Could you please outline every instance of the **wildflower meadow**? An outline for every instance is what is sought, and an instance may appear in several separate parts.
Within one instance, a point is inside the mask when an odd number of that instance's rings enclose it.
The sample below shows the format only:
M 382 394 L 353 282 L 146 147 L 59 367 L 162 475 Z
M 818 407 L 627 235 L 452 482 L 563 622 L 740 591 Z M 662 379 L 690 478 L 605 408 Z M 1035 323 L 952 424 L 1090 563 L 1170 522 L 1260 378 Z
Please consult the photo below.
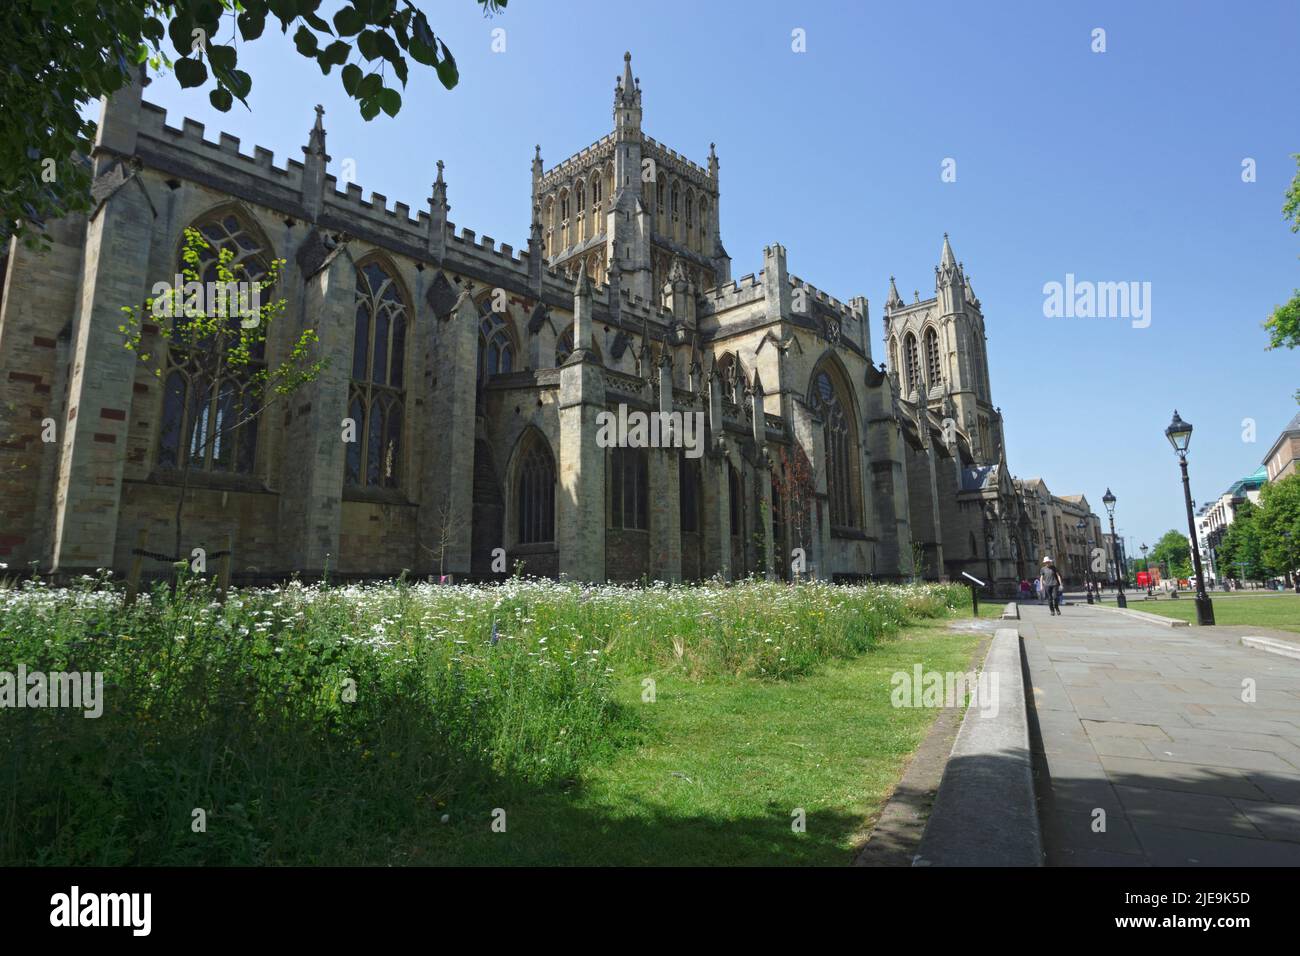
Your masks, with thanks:
M 716 584 L 688 587 L 591 587 L 522 578 L 491 586 L 441 586 L 403 581 L 353 586 L 302 585 L 233 591 L 220 603 L 207 581 L 191 577 L 172 591 L 161 586 L 129 605 L 107 578 L 86 578 L 66 588 L 26 580 L 0 588 L 0 671 L 103 673 L 102 715 L 51 707 L 0 710 L 0 864 L 130 864 L 401 863 L 420 856 L 422 835 L 535 788 L 567 787 L 592 765 L 642 739 L 641 717 L 615 690 L 626 681 L 740 682 L 759 688 L 798 681 L 830 662 L 863 656 L 912 621 L 948 615 L 962 600 L 962 588 L 936 585 Z

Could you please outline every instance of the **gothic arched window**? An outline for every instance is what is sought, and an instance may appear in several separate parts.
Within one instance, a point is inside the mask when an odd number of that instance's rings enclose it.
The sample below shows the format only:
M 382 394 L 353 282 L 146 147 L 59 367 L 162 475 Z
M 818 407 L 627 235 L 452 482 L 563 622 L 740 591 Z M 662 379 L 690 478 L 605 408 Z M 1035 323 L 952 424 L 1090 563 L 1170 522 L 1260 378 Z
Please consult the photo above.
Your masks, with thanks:
M 742 533 L 742 527 L 741 481 L 739 474 L 733 465 L 728 464 L 728 478 L 730 529 L 732 537 L 740 537 Z
M 821 466 L 826 476 L 832 527 L 857 528 L 860 524 L 858 480 L 858 445 L 851 402 L 846 399 L 844 391 L 825 369 L 814 376 L 810 403 L 822 421 L 826 461 Z
M 684 452 L 679 455 L 679 504 L 680 532 L 691 533 L 699 531 L 699 506 L 701 474 L 699 460 L 687 458 Z
M 611 528 L 643 530 L 648 529 L 648 462 L 646 450 L 642 448 L 616 447 L 611 449 L 609 464 L 609 524 Z
M 685 201 L 685 210 L 686 222 L 688 229 L 694 226 L 694 204 L 693 195 L 688 192 Z
M 515 492 L 518 542 L 523 545 L 554 541 L 554 505 L 556 472 L 554 459 L 544 440 L 534 433 L 526 438 L 527 445 L 522 451 Z
M 487 382 L 492 376 L 513 371 L 514 359 L 514 345 L 504 314 L 493 312 L 489 308 L 484 314 L 480 324 L 480 338 L 478 358 L 478 380 L 481 385 Z
M 906 390 L 908 395 L 914 390 L 920 390 L 920 369 L 917 342 L 915 335 L 909 332 L 904 341 L 904 353 Z
M 598 173 L 592 180 L 592 205 L 593 209 L 598 207 L 602 199 L 602 179 Z
M 890 369 L 896 373 L 899 371 L 898 365 L 897 342 L 896 338 L 891 335 L 888 348 L 888 364 Z
M 933 327 L 926 330 L 924 338 L 927 366 L 928 385 L 932 388 L 942 383 L 942 367 L 937 333 Z
M 404 380 L 407 331 L 407 307 L 393 276 L 381 264 L 372 261 L 357 268 L 353 358 L 349 393 L 348 416 L 353 424 L 353 439 L 348 445 L 345 456 L 345 483 L 350 485 L 389 488 L 399 488 L 404 414 Z
M 255 342 L 250 349 L 252 361 L 234 373 L 224 371 L 211 381 L 211 363 L 203 361 L 212 349 L 227 349 L 240 332 L 233 324 L 230 331 L 216 334 L 215 341 L 183 342 L 183 335 L 172 341 L 167 352 L 157 458 L 161 469 L 183 468 L 187 456 L 190 468 L 206 471 L 252 473 L 257 443 L 257 400 L 247 387 L 263 369 L 264 342 Z M 209 245 L 200 255 L 196 268 L 204 285 L 219 282 L 218 262 L 223 252 L 229 253 L 228 267 L 240 282 L 260 281 L 268 273 L 270 252 L 235 213 L 222 212 L 200 221 L 195 226 Z M 186 269 L 187 263 L 179 261 L 176 272 Z M 179 325 L 182 315 L 172 320 Z
M 571 325 L 564 330 L 556 341 L 555 350 L 555 367 L 560 367 L 573 351 L 574 343 L 574 333 L 573 326 Z M 601 353 L 599 348 L 593 340 L 590 348 L 599 361 Z

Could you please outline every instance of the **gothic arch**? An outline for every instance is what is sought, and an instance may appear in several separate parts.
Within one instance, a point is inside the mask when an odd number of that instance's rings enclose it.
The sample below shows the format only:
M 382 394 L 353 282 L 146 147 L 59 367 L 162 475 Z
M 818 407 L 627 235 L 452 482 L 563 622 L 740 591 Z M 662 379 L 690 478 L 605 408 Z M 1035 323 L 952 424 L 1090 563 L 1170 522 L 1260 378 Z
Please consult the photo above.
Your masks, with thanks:
M 259 436 L 257 418 L 234 426 L 243 416 L 248 399 L 245 388 L 264 360 L 264 342 L 257 343 L 252 351 L 253 365 L 237 374 L 222 373 L 210 381 L 198 350 L 169 344 L 164 360 L 154 458 L 161 469 L 179 468 L 187 458 L 198 470 L 250 473 L 254 470 Z M 198 267 L 200 282 L 217 281 L 215 262 L 222 248 L 233 251 L 232 263 L 244 266 L 237 274 L 237 281 L 257 280 L 265 274 L 276 257 L 274 247 L 250 210 L 236 199 L 215 204 L 192 218 L 186 227 L 198 230 L 210 244 Z M 177 272 L 184 268 L 185 229 L 179 231 L 172 261 Z
M 555 345 L 554 364 L 558 369 L 573 351 L 574 337 L 574 327 L 571 322 L 560 334 L 556 336 Z M 600 348 L 593 335 L 591 347 L 598 361 L 603 364 L 602 354 Z
M 354 439 L 344 452 L 344 478 L 347 485 L 401 488 L 407 445 L 406 383 L 410 380 L 411 351 L 408 347 L 414 315 L 410 299 L 394 262 L 377 249 L 354 262 L 356 279 L 353 338 L 348 395 L 348 417 L 353 421 Z
M 240 200 L 232 199 L 216 203 L 190 219 L 186 228 L 200 228 L 202 224 L 224 220 L 229 217 L 233 216 L 241 228 L 256 244 L 265 255 L 267 261 L 277 258 L 274 245 L 250 208 Z M 184 227 L 177 234 L 172 260 L 179 263 L 184 244 Z
M 521 433 L 512 451 L 506 470 L 505 534 L 510 546 L 552 543 L 556 541 L 556 495 L 558 488 L 558 464 L 550 443 L 539 428 L 530 424 Z
M 938 332 L 933 323 L 927 323 L 922 330 L 924 380 L 928 389 L 932 389 L 942 384 L 943 378 L 942 352 Z
M 523 368 L 523 354 L 510 305 L 502 312 L 494 312 L 491 308 L 493 293 L 489 293 L 477 301 L 477 311 L 479 315 L 479 332 L 477 378 L 480 388 L 493 375 L 515 371 Z
M 913 391 L 921 392 L 921 370 L 918 341 L 914 332 L 908 331 L 904 337 L 903 348 L 904 375 L 901 380 L 904 386 L 905 397 L 909 397 Z
M 813 463 L 825 476 L 832 528 L 861 528 L 863 524 L 863 504 L 859 415 L 855 390 L 841 360 L 829 351 L 814 366 L 809 383 L 808 404 L 822 422 L 825 461 Z

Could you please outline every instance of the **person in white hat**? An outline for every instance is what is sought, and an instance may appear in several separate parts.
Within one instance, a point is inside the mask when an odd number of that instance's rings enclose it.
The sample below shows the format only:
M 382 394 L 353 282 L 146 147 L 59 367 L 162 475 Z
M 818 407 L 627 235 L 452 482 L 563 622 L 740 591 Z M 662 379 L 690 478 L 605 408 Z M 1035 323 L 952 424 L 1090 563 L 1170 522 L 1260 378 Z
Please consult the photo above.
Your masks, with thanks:
M 1060 597 L 1063 586 L 1063 581 L 1050 556 L 1044 556 L 1039 577 L 1042 590 L 1047 599 L 1050 613 L 1054 615 L 1060 615 Z

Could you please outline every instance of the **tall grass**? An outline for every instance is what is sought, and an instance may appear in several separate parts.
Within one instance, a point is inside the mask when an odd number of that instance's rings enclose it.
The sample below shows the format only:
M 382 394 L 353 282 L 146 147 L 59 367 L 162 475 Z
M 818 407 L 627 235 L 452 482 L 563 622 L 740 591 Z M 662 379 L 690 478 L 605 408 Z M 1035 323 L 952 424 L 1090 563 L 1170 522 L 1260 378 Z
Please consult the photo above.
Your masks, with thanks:
M 106 677 L 103 717 L 56 709 L 0 710 L 0 864 L 401 863 L 439 820 L 521 789 L 565 785 L 604 750 L 634 737 L 636 722 L 613 704 L 613 681 L 622 676 L 673 671 L 693 679 L 785 680 L 807 673 L 829 659 L 854 656 L 912 619 L 943 614 L 961 600 L 961 588 L 749 584 L 670 588 L 588 588 L 526 579 L 489 587 L 397 583 L 334 588 L 302 586 L 236 591 L 221 605 L 201 581 L 188 581 L 174 596 L 160 589 L 127 608 L 116 591 L 89 577 L 76 587 L 54 590 L 33 582 L 0 590 L 0 671 L 102 671 Z M 207 815 L 206 832 L 197 832 L 198 810 Z

